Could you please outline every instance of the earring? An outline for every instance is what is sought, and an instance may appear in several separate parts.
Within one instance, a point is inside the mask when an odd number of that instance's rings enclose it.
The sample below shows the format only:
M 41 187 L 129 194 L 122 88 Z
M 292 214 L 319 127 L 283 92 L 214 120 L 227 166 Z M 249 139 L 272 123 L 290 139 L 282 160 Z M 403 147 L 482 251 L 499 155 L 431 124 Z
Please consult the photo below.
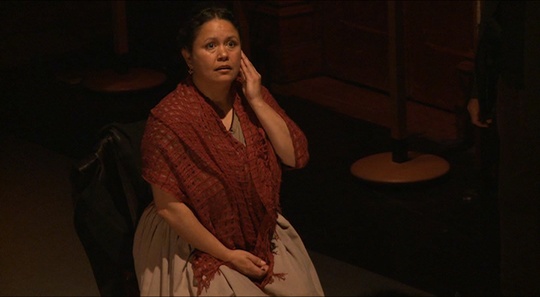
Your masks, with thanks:
M 190 68 L 189 67 L 188 72 L 191 76 L 193 74 L 193 70 L 194 69 Z

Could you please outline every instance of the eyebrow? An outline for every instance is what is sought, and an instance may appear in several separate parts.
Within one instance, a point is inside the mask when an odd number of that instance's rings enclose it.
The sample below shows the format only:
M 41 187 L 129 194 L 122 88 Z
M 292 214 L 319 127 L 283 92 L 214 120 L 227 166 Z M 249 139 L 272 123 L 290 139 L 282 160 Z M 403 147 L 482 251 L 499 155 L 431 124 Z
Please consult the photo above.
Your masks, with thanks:
M 216 40 L 219 38 L 217 37 L 209 37 L 202 41 L 206 42 Z M 226 36 L 225 40 L 235 39 L 239 39 L 239 37 L 235 35 L 232 35 L 227 37 Z

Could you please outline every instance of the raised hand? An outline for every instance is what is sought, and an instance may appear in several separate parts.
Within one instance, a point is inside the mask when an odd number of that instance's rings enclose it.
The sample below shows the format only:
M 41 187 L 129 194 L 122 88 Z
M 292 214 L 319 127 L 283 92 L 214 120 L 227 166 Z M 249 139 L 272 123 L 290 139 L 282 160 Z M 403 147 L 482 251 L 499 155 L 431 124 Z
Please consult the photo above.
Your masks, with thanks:
M 261 75 L 260 75 L 244 53 L 242 50 L 241 56 L 240 69 L 240 73 L 243 80 L 243 91 L 246 97 L 250 103 L 254 101 L 262 99 L 261 90 Z
M 261 76 L 243 52 L 241 54 L 240 71 L 243 82 L 242 88 L 247 101 L 255 113 L 267 135 L 276 153 L 280 158 L 282 163 L 288 166 L 296 166 L 296 161 L 295 148 L 287 124 L 282 116 L 266 102 L 262 95 L 263 88 L 261 84 Z

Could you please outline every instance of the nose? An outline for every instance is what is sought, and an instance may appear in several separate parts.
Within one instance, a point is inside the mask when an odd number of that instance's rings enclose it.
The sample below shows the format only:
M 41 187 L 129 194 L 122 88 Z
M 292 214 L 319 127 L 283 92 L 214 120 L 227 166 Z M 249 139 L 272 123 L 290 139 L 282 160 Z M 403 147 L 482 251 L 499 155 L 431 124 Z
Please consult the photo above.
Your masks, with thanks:
M 218 60 L 220 61 L 224 61 L 228 60 L 228 53 L 227 49 L 224 46 L 220 46 L 218 50 Z

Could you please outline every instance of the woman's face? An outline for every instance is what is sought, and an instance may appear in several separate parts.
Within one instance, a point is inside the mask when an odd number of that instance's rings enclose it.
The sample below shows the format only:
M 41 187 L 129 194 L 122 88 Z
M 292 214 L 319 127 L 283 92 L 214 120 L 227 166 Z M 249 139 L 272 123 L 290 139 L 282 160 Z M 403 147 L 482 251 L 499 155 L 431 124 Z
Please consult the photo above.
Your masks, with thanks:
M 182 54 L 187 64 L 193 71 L 194 80 L 207 83 L 222 82 L 226 82 L 230 83 L 235 80 L 239 72 L 240 67 L 241 51 L 240 39 L 238 31 L 229 21 L 220 19 L 213 19 L 202 25 L 193 43 L 192 52 L 190 53 L 186 49 L 182 50 Z

